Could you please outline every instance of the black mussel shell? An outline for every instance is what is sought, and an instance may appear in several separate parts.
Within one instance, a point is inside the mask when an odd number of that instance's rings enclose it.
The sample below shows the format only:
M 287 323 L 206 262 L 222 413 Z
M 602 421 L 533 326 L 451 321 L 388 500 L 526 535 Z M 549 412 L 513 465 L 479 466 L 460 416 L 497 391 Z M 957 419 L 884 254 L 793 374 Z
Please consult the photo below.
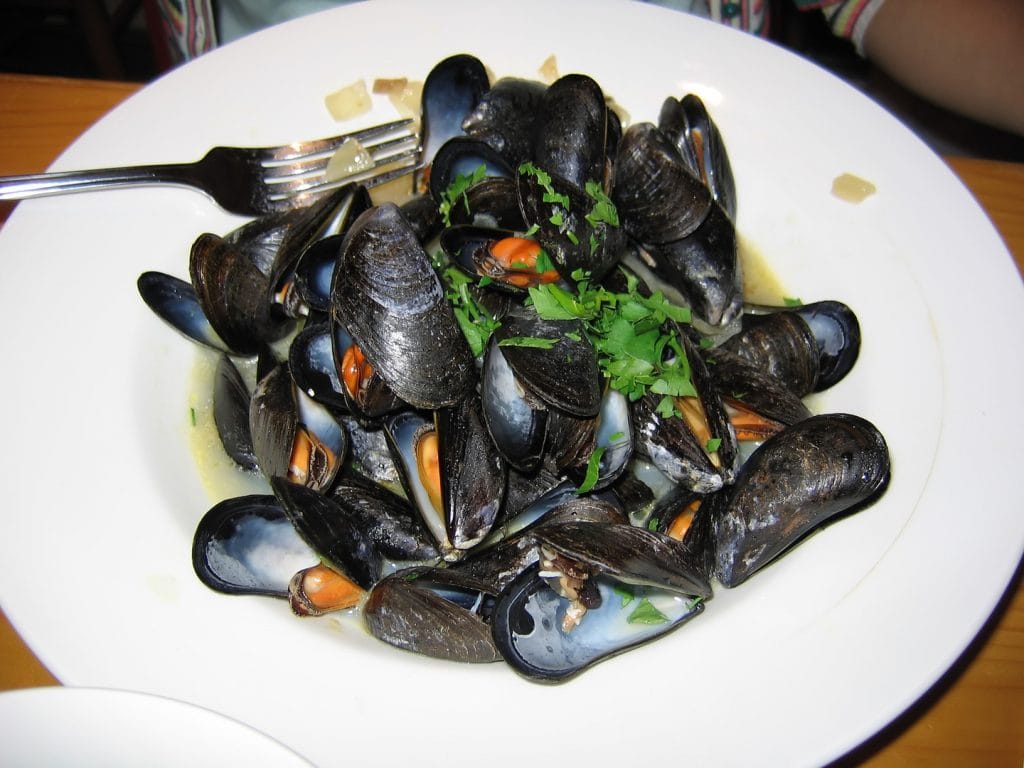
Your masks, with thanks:
M 564 411 L 570 415 L 587 418 L 596 416 L 599 411 L 602 397 L 601 379 L 595 348 L 584 336 L 582 324 L 575 320 L 544 320 L 531 308 L 513 308 L 505 315 L 501 326 L 494 334 L 507 362 L 521 385 L 533 396 L 552 408 Z M 515 339 L 528 338 L 555 340 L 549 348 L 517 345 Z
M 448 538 L 456 549 L 467 550 L 477 544 L 488 534 L 501 512 L 503 506 L 507 482 L 507 466 L 501 454 L 497 451 L 485 425 L 479 397 L 474 393 L 454 406 L 435 411 L 435 423 L 439 446 L 441 492 Z
M 819 375 L 819 359 L 813 335 L 805 322 L 797 314 L 785 311 L 763 314 L 743 314 L 742 329 L 722 343 L 721 349 L 740 357 L 754 367 L 777 379 L 797 397 L 802 397 L 813 391 Z
M 248 471 L 255 472 L 259 470 L 251 434 L 249 416 L 251 395 L 238 369 L 227 354 L 219 358 L 214 377 L 212 403 L 213 415 L 218 434 L 225 451 L 239 466 Z
M 190 340 L 215 350 L 230 353 L 234 352 L 218 334 L 205 314 L 192 285 L 188 282 L 167 274 L 155 271 L 148 271 L 141 274 L 137 281 L 137 288 L 143 300 L 158 317 Z
M 380 578 L 383 570 L 383 561 L 375 544 L 368 534 L 358 526 L 344 508 L 328 497 L 312 489 L 288 481 L 281 477 L 273 477 L 271 483 L 274 493 L 298 533 L 330 568 L 344 575 L 363 589 L 369 590 Z
M 473 358 L 428 255 L 395 204 L 386 203 L 362 214 L 346 235 L 341 264 L 336 271 L 332 294 L 332 317 L 346 328 L 374 368 L 398 397 L 416 407 L 432 409 L 452 405 L 466 396 L 475 383 Z
M 688 94 L 681 99 L 669 97 L 665 100 L 659 115 L 658 127 L 673 140 L 692 172 L 703 181 L 716 201 L 734 222 L 736 217 L 736 188 L 731 166 L 722 136 L 702 100 L 694 94 Z
M 272 282 L 279 301 L 283 301 L 290 315 L 302 314 L 304 310 L 297 308 L 304 305 L 324 313 L 329 308 L 330 290 L 334 268 L 339 256 L 342 236 L 353 221 L 373 204 L 366 188 L 358 184 L 347 184 L 301 209 L 302 215 L 288 231 L 281 244 L 271 275 Z M 286 289 L 289 282 L 292 291 Z
M 678 241 L 695 231 L 707 216 L 712 204 L 711 194 L 698 177 L 693 175 L 671 140 L 650 123 L 636 123 L 626 130 L 619 144 L 615 162 L 615 182 L 612 193 L 623 226 L 633 237 L 645 244 L 666 243 Z
M 330 485 L 342 465 L 348 446 L 347 434 L 332 413 L 295 387 L 286 362 L 282 363 L 258 381 L 250 402 L 249 419 L 254 451 L 263 474 L 268 477 L 287 476 L 318 490 L 324 490 Z M 294 456 L 296 443 L 308 436 L 309 454 L 300 467 Z
M 620 584 L 608 576 L 593 577 L 596 605 L 588 608 L 578 626 L 566 632 L 564 625 L 569 601 L 557 594 L 539 574 L 538 564 L 527 569 L 502 592 L 493 607 L 492 626 L 495 645 L 507 663 L 520 674 L 534 681 L 552 683 L 562 682 L 601 661 L 674 630 L 703 610 L 703 604 L 699 599 L 655 589 Z
M 525 223 L 537 230 L 534 236 L 541 244 L 565 280 L 573 279 L 577 270 L 587 271 L 591 279 L 600 279 L 616 264 L 626 244 L 626 232 L 620 227 L 617 213 L 613 218 L 592 216 L 604 194 L 604 187 L 591 188 L 579 187 L 554 173 L 539 174 L 536 170 L 522 169 L 517 178 L 520 206 Z
M 434 562 L 440 558 L 440 554 L 411 504 L 404 498 L 371 481 L 360 478 L 353 474 L 339 479 L 332 487 L 329 495 L 332 500 L 345 510 L 356 526 L 363 530 L 374 543 L 380 554 L 394 561 L 407 562 Z
M 859 321 L 850 307 L 840 301 L 824 300 L 792 308 L 808 325 L 814 338 L 818 352 L 819 371 L 814 391 L 827 389 L 840 381 L 853 367 L 859 355 L 861 336 Z
M 711 587 L 700 563 L 686 546 L 671 537 L 628 524 L 618 525 L 605 525 L 588 522 L 568 522 L 561 524 L 547 524 L 539 527 L 533 532 L 541 546 L 552 549 L 560 555 L 580 563 L 597 572 L 610 574 L 623 583 L 661 588 L 707 599 L 712 597 Z
M 534 127 L 532 162 L 550 174 L 559 176 L 581 190 L 588 181 L 595 181 L 603 186 L 606 178 L 607 107 L 602 89 L 596 81 L 586 75 L 570 74 L 562 77 L 547 88 L 541 98 Z
M 272 302 L 272 285 L 270 276 L 260 271 L 240 248 L 218 235 L 206 233 L 198 237 L 191 248 L 189 269 L 192 284 L 203 312 L 218 335 L 237 354 L 254 354 L 265 344 L 281 338 L 294 326 L 289 319 L 275 312 Z
M 251 594 L 287 598 L 289 581 L 297 571 L 317 561 L 317 555 L 298 534 L 276 498 L 271 495 L 251 495 L 227 499 L 213 506 L 199 522 L 193 541 L 192 558 L 194 570 L 202 582 L 212 589 L 229 594 Z
M 649 391 L 634 404 L 634 422 L 636 429 L 636 452 L 647 458 L 672 481 L 698 493 L 708 493 L 719 489 L 724 483 L 732 480 L 738 457 L 735 434 L 720 395 L 713 385 L 710 375 L 697 347 L 677 324 L 677 334 L 690 365 L 691 379 L 697 394 L 695 398 L 687 398 L 692 401 L 691 415 L 699 415 L 700 427 L 695 431 L 686 417 L 659 414 L 660 396 Z M 706 431 L 709 439 L 721 441 L 712 451 L 703 436 Z
M 809 417 L 811 413 L 807 406 L 795 393 L 776 377 L 745 359 L 723 348 L 714 348 L 703 351 L 711 381 L 727 406 L 741 406 L 782 427 Z
M 733 224 L 721 207 L 713 201 L 705 218 L 692 233 L 676 241 L 651 245 L 647 247 L 653 270 L 685 296 L 687 305 L 691 307 L 695 319 L 715 329 L 727 326 L 740 314 L 743 304 L 743 291 L 741 265 L 738 256 L 736 233 Z
M 539 466 L 544 449 L 548 408 L 535 398 L 529 397 L 517 383 L 515 375 L 495 337 L 491 337 L 485 352 L 480 380 L 481 402 L 485 422 L 496 448 L 512 466 L 524 472 L 532 472 Z
M 487 143 L 504 156 L 513 168 L 532 156 L 533 124 L 539 110 L 540 103 L 547 86 L 542 82 L 517 78 L 502 78 L 495 82 L 465 119 L 462 126 L 467 135 L 473 136 Z
M 482 63 L 476 57 L 466 54 L 457 54 L 438 62 L 425 78 L 421 100 L 421 127 L 423 156 L 428 163 L 432 161 L 440 147 L 451 138 L 463 134 L 462 122 L 473 109 L 490 86 L 489 77 Z M 421 180 L 416 183 L 417 192 L 425 191 L 426 184 Z
M 327 321 L 314 324 L 308 324 L 293 340 L 288 349 L 288 367 L 295 385 L 312 399 L 338 411 L 347 411 L 348 407 L 334 357 L 331 325 Z
M 889 451 L 881 434 L 867 419 L 847 414 L 815 415 L 787 428 L 762 444 L 741 468 L 732 491 L 715 499 L 716 576 L 725 587 L 733 587 L 743 582 L 821 524 L 874 498 L 888 483 L 890 471 Z
M 450 207 L 449 216 L 452 225 L 470 224 L 519 232 L 527 230 L 520 208 L 516 178 L 496 176 L 489 176 L 471 185 L 459 199 Z
M 468 137 L 462 136 L 450 139 L 441 146 L 432 160 L 429 190 L 431 198 L 439 205 L 444 201 L 446 192 L 459 176 L 473 177 L 482 166 L 484 178 L 511 178 L 514 170 L 498 152 L 484 142 Z
M 419 568 L 398 572 L 382 580 L 373 588 L 363 609 L 363 616 L 370 634 L 394 646 L 431 657 L 461 662 L 484 663 L 501 660 L 492 640 L 490 626 L 481 615 L 481 610 L 491 602 L 478 590 L 462 586 L 446 572 Z M 438 581 L 435 577 L 448 577 Z

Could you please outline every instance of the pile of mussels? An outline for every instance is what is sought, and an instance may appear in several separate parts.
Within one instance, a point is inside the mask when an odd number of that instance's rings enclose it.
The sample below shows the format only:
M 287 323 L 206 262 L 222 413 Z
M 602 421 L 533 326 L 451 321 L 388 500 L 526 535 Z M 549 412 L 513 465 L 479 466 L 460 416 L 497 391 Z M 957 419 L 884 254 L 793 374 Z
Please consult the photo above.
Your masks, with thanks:
M 214 416 L 224 447 L 241 467 L 267 476 L 272 493 L 227 499 L 204 514 L 194 537 L 193 562 L 200 579 L 216 591 L 286 598 L 300 616 L 359 607 L 368 631 L 389 644 L 431 656 L 471 662 L 506 661 L 531 680 L 562 681 L 600 660 L 670 631 L 702 612 L 716 581 L 727 589 L 739 584 L 828 520 L 864 506 L 888 484 L 889 458 L 884 438 L 868 421 L 849 414 L 812 415 L 800 398 L 842 379 L 857 357 L 861 333 L 851 309 L 834 301 L 791 307 L 744 306 L 735 232 L 735 188 L 722 138 L 698 97 L 667 98 L 657 122 L 623 127 L 595 80 L 573 73 L 549 85 L 510 77 L 492 83 L 478 59 L 459 54 L 437 64 L 423 84 L 422 131 L 428 163 L 407 203 L 374 205 L 363 186 L 350 185 L 287 213 L 259 218 L 224 236 L 203 233 L 191 247 L 189 283 L 155 271 L 140 276 L 138 290 L 156 313 L 192 339 L 223 352 L 215 379 Z M 542 311 L 540 288 L 571 306 L 583 289 L 618 298 L 616 322 L 629 322 L 636 307 L 665 306 L 654 318 L 664 364 L 689 371 L 685 390 L 622 383 L 595 344 L 595 327 L 571 312 Z M 256 384 L 251 392 L 233 361 L 256 358 Z

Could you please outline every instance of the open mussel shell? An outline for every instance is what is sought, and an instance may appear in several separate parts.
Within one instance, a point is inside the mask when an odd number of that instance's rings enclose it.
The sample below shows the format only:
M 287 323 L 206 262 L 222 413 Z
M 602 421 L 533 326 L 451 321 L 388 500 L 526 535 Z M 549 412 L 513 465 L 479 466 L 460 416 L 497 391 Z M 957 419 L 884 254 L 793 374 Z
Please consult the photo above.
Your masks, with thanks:
M 631 235 L 644 244 L 668 243 L 680 240 L 694 232 L 707 216 L 713 202 L 710 191 L 689 169 L 673 142 L 651 123 L 636 123 L 626 130 L 619 144 L 615 162 L 615 182 L 612 193 L 623 226 Z
M 885 440 L 875 426 L 861 417 L 847 414 L 815 415 L 789 427 L 763 443 L 742 466 L 731 491 L 716 498 L 714 505 L 716 576 L 725 587 L 733 587 L 741 583 L 823 523 L 872 499 L 888 484 L 890 470 L 890 458 Z
M 819 391 L 829 388 L 845 377 L 853 367 L 859 355 L 861 340 L 861 333 L 858 319 L 850 307 L 842 302 L 831 300 L 826 300 L 795 307 L 791 310 L 802 318 L 811 330 L 818 352 L 819 372 L 814 391 Z
M 485 426 L 478 399 L 474 395 L 454 407 L 435 412 L 432 417 L 416 411 L 400 412 L 385 420 L 385 429 L 395 462 L 401 469 L 401 478 L 406 494 L 416 506 L 424 523 L 433 536 L 446 560 L 455 560 L 485 537 L 502 511 L 507 480 L 507 469 L 504 461 L 495 449 Z
M 764 439 L 785 426 L 809 417 L 811 412 L 804 402 L 781 380 L 762 368 L 723 348 L 712 348 L 702 352 L 712 382 L 726 406 L 738 440 L 753 440 Z
M 533 532 L 541 546 L 549 549 L 596 572 L 610 574 L 623 583 L 661 588 L 707 599 L 712 597 L 711 586 L 699 561 L 691 550 L 669 536 L 628 524 L 618 525 L 606 525 L 574 521 L 560 524 L 550 524 L 539 527 Z
M 458 136 L 450 139 L 441 146 L 432 161 L 429 189 L 430 197 L 439 205 L 444 199 L 444 194 L 452 183 L 460 176 L 473 177 L 482 166 L 484 178 L 512 178 L 513 169 L 502 155 L 487 144 L 477 139 L 464 136 Z
M 251 395 L 240 372 L 228 355 L 220 355 L 214 376 L 212 402 L 213 417 L 218 434 L 225 451 L 232 460 L 242 468 L 251 472 L 257 472 L 259 467 L 251 435 L 249 416 Z
M 514 296 L 525 297 L 529 288 L 546 283 L 557 282 L 560 278 L 559 273 L 552 269 L 544 269 L 543 262 L 538 266 L 537 258 L 541 249 L 536 241 L 522 237 L 514 230 L 472 225 L 455 225 L 445 229 L 438 242 L 451 263 L 473 279 L 488 278 L 488 286 Z
M 485 351 L 480 380 L 482 410 L 485 422 L 497 449 L 513 467 L 525 472 L 531 472 L 538 467 L 543 456 L 548 410 L 538 399 L 529 396 L 517 382 L 514 372 L 507 362 L 503 349 L 497 343 L 497 338 L 492 336 Z
M 425 79 L 421 99 L 421 125 L 422 157 L 430 164 L 442 145 L 453 137 L 463 134 L 462 123 L 490 86 L 489 77 L 481 61 L 470 54 L 457 54 L 441 60 L 432 68 Z M 416 176 L 415 191 L 421 192 L 425 190 L 430 171 L 424 171 Z
M 724 351 L 736 355 L 780 382 L 798 397 L 802 397 L 814 390 L 819 375 L 819 361 L 814 337 L 806 323 L 796 313 L 782 311 L 759 315 L 744 314 L 741 331 L 726 340 L 721 346 Z
M 331 412 L 295 387 L 286 362 L 274 368 L 258 382 L 250 402 L 250 428 L 255 454 L 263 474 L 269 477 L 287 477 L 320 490 L 328 488 L 343 463 L 348 443 L 347 434 Z
M 372 424 L 385 414 L 408 407 L 392 390 L 373 365 L 367 362 L 361 350 L 341 323 L 332 317 L 330 324 L 330 337 L 333 368 L 338 378 L 338 392 L 345 408 L 366 424 Z
M 348 406 L 334 357 L 331 325 L 327 322 L 309 323 L 293 340 L 288 349 L 288 369 L 297 388 L 315 401 L 338 411 L 345 412 Z
M 301 316 L 312 310 L 326 312 L 329 307 L 331 283 L 343 236 L 353 220 L 372 205 L 368 190 L 360 184 L 349 183 L 300 209 L 300 215 L 282 239 L 270 276 L 276 301 L 289 316 Z
M 859 354 L 861 339 L 859 321 L 850 307 L 840 301 L 827 300 L 790 307 L 749 306 L 742 316 L 741 330 L 723 343 L 722 347 L 738 354 L 757 366 L 780 378 L 798 396 L 826 389 L 841 380 L 852 368 Z
M 368 590 L 380 579 L 383 569 L 383 560 L 374 542 L 352 519 L 343 508 L 328 497 L 305 486 L 290 482 L 281 477 L 273 477 L 270 482 L 275 496 L 297 532 L 331 569 L 343 575 L 364 590 Z
M 702 601 L 682 594 L 653 588 L 624 585 L 605 575 L 593 577 L 597 604 L 588 608 L 579 624 L 570 630 L 565 630 L 566 614 L 571 604 L 552 589 L 539 574 L 539 565 L 533 565 L 512 582 L 498 598 L 493 608 L 492 627 L 495 645 L 507 663 L 520 674 L 535 681 L 553 683 L 562 682 L 601 661 L 674 630 L 704 610 Z
M 206 233 L 196 239 L 191 248 L 189 269 L 191 281 L 198 301 L 211 325 L 230 350 L 238 354 L 255 354 L 264 345 L 281 338 L 291 330 L 294 322 L 274 310 L 271 276 L 261 271 L 239 246 L 217 235 Z
M 251 594 L 287 598 L 289 583 L 295 573 L 318 560 L 318 556 L 296 531 L 275 496 L 267 494 L 236 497 L 219 502 L 206 513 L 199 522 L 193 540 L 192 558 L 194 570 L 202 582 L 212 589 L 229 594 Z
M 494 334 L 507 362 L 520 385 L 534 397 L 552 408 L 564 411 L 574 416 L 587 418 L 596 416 L 599 411 L 602 397 L 601 379 L 594 347 L 585 337 L 582 324 L 575 320 L 544 320 L 532 308 L 512 308 L 503 318 L 502 325 Z M 527 338 L 546 339 L 552 342 L 548 348 L 519 344 L 517 340 Z
M 396 647 L 431 657 L 461 662 L 484 663 L 499 661 L 501 657 L 494 646 L 490 625 L 482 614 L 494 599 L 474 587 L 461 584 L 456 575 L 447 570 L 418 568 L 398 572 L 380 581 L 372 590 L 363 608 L 363 615 L 367 628 L 373 636 Z
M 398 397 L 415 407 L 432 409 L 452 405 L 466 396 L 475 383 L 473 356 L 463 335 L 428 255 L 396 206 L 387 203 L 367 211 L 354 222 L 346 236 L 340 265 L 336 271 L 332 292 L 332 318 L 346 328 L 369 362 Z
M 625 471 L 634 449 L 634 439 L 631 408 L 625 396 L 609 387 L 605 391 L 598 416 L 588 419 L 577 418 L 557 411 L 549 412 L 546 439 L 545 458 L 558 473 L 567 475 L 576 485 L 589 491 L 601 490 L 610 485 Z
M 698 493 L 711 493 L 732 480 L 738 457 L 735 434 L 720 395 L 714 386 L 707 366 L 688 334 L 676 324 L 677 336 L 688 359 L 695 396 L 675 398 L 677 413 L 665 415 L 659 412 L 661 396 L 648 392 L 633 404 L 636 433 L 636 453 L 646 457 L 673 482 Z M 720 441 L 714 450 L 709 449 L 709 440 Z
M 516 179 L 512 177 L 488 176 L 469 186 L 449 210 L 449 218 L 452 226 L 471 225 L 522 232 L 527 229 L 520 207 Z
M 137 288 L 141 297 L 154 313 L 170 326 L 191 340 L 202 345 L 221 352 L 235 353 L 216 331 L 205 314 L 191 283 L 165 273 L 154 271 L 146 271 L 140 275 L 137 281 Z
M 726 212 L 733 222 L 736 217 L 736 188 L 732 169 L 720 131 L 708 112 L 702 100 L 694 94 L 688 94 L 681 99 L 669 96 L 664 102 L 659 115 L 658 128 L 672 139 L 694 174 L 702 180 L 711 193 L 713 198 Z

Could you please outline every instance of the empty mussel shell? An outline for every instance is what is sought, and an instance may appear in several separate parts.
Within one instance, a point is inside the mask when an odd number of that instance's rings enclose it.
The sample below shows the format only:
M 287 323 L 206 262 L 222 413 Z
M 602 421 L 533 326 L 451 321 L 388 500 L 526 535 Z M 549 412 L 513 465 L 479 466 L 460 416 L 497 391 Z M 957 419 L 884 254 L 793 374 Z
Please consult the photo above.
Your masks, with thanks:
M 568 679 L 598 662 L 660 636 L 680 626 L 703 610 L 703 601 L 677 593 L 645 587 L 624 586 L 608 576 L 595 576 L 597 597 L 577 625 L 569 628 L 566 616 L 572 602 L 558 594 L 539 574 L 539 565 L 534 565 L 523 572 L 499 597 L 493 609 L 492 626 L 495 645 L 507 663 L 523 676 L 539 682 L 557 683 Z
M 201 581 L 213 590 L 230 594 L 250 594 L 287 598 L 289 582 L 297 571 L 317 561 L 319 557 L 296 531 L 277 499 L 272 495 L 260 494 L 229 498 L 213 506 L 200 520 L 193 538 L 192 559 L 194 570 Z

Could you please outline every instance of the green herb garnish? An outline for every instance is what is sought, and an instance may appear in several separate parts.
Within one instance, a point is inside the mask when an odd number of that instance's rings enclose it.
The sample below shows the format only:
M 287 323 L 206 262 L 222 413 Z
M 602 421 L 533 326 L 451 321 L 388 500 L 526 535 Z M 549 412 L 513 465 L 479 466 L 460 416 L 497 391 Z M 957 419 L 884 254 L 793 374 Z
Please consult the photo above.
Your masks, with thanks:
M 577 271 L 573 276 L 577 283 L 576 295 L 553 283 L 529 288 L 530 302 L 543 319 L 554 320 L 578 319 L 583 325 L 586 335 L 597 351 L 599 364 L 610 385 L 634 401 L 639 399 L 648 391 L 665 396 L 658 411 L 675 412 L 672 398 L 696 395 L 685 353 L 669 322 L 690 322 L 690 309 L 672 304 L 659 292 L 647 297 L 639 293 L 637 277 L 626 273 L 627 288 L 625 292 L 613 292 L 601 287 L 591 288 L 588 274 Z
M 617 595 L 621 598 L 621 608 L 626 606 L 635 599 L 635 595 L 630 586 L 621 582 L 617 582 L 612 586 L 613 593 Z
M 498 345 L 502 347 L 519 347 L 549 349 L 553 348 L 558 341 L 557 339 L 539 337 L 519 336 L 517 337 L 509 337 L 498 342 Z
M 784 297 L 783 300 L 785 306 L 790 307 L 794 307 L 801 306 L 804 304 L 800 298 L 790 297 Z
M 446 287 L 446 297 L 451 304 L 456 319 L 469 345 L 474 357 L 479 356 L 485 348 L 491 335 L 501 324 L 477 302 L 471 291 L 473 280 L 456 267 L 448 266 L 441 271 L 441 278 Z
M 709 438 L 705 446 L 705 451 L 710 454 L 718 450 L 722 443 L 722 438 Z
M 486 165 L 480 164 L 471 175 L 458 174 L 442 194 L 442 200 L 438 209 L 445 226 L 451 226 L 451 211 L 461 197 L 463 201 L 467 214 L 470 213 L 469 202 L 465 193 L 472 186 L 486 177 Z
M 589 458 L 587 468 L 584 479 L 577 489 L 577 494 L 587 493 L 594 488 L 599 477 L 600 461 L 606 449 L 602 446 L 594 449 Z
M 647 597 L 642 598 L 637 606 L 627 618 L 627 622 L 631 624 L 646 624 L 651 625 L 664 623 L 668 623 L 668 618 L 651 603 Z

